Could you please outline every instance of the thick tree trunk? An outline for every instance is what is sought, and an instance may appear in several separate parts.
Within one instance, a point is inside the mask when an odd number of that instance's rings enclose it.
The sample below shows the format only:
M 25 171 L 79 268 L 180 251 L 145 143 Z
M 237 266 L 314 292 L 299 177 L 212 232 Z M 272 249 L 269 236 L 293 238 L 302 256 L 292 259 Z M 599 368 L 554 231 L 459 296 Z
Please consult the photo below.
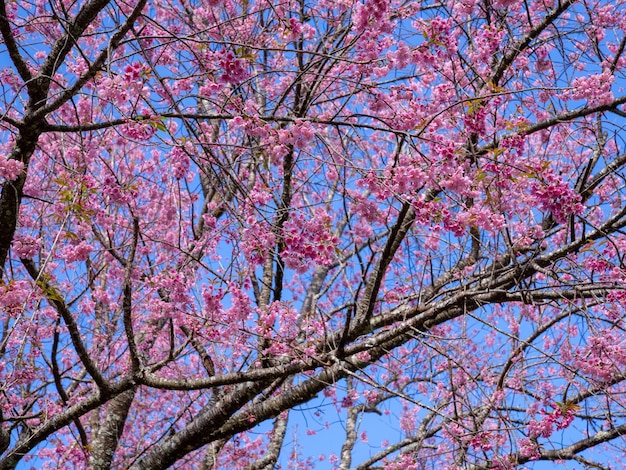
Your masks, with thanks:
M 119 440 L 123 432 L 128 413 L 134 399 L 136 389 L 131 389 L 121 394 L 109 402 L 107 405 L 103 420 L 100 425 L 97 435 L 90 445 L 90 465 L 93 470 L 109 470 L 111 466 Z

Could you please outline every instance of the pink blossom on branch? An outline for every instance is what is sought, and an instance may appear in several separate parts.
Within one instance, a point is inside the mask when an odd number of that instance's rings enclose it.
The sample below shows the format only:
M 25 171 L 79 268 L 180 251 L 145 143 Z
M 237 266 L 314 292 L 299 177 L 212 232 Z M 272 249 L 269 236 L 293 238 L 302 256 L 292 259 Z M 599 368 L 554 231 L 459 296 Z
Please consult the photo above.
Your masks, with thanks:
M 19 468 L 34 459 L 43 468 L 314 468 L 324 460 L 339 468 L 520 468 L 541 461 L 577 460 L 600 468 L 621 457 L 626 388 L 624 263 L 626 212 L 624 127 L 625 1 L 483 1 L 405 2 L 398 0 L 248 0 L 145 0 L 76 2 L 55 0 L 47 2 L 0 2 L 0 400 L 0 468 Z
M 0 178 L 11 181 L 17 179 L 20 173 L 24 170 L 24 163 L 16 160 L 0 160 Z

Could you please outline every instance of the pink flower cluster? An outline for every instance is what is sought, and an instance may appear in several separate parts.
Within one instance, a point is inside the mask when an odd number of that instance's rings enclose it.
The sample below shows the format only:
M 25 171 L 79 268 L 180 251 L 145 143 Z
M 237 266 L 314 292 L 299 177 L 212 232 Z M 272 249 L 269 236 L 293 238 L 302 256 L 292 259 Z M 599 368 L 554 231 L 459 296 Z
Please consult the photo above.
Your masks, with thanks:
M 328 265 L 332 260 L 338 240 L 332 232 L 332 218 L 325 211 L 321 210 L 308 220 L 302 213 L 294 213 L 284 225 L 284 236 L 287 247 L 283 255 L 286 265 L 290 268 L 303 272 L 307 270 L 312 264 Z
M 582 372 L 602 381 L 610 381 L 618 372 L 626 367 L 626 342 L 621 336 L 616 334 L 611 331 L 605 331 L 600 334 L 589 337 L 587 346 L 578 349 L 574 355 L 574 365 Z
M 554 175 L 551 171 L 541 175 L 541 180 L 532 186 L 531 191 L 535 204 L 543 210 L 551 212 L 554 218 L 559 223 L 565 223 L 570 215 L 580 215 L 584 210 L 584 206 L 580 203 L 581 199 L 580 195 L 574 192 L 567 183 L 563 181 L 561 177 Z
M 13 281 L 3 286 L 0 286 L 0 306 L 1 310 L 10 314 L 20 311 L 29 297 L 32 291 L 32 286 L 28 283 L 24 281 Z
M 289 41 L 293 41 L 297 39 L 301 35 L 303 30 L 302 26 L 304 25 L 295 18 L 289 18 L 288 26 L 285 30 L 283 34 L 285 38 Z
M 431 56 L 422 54 L 431 47 L 434 49 L 443 48 L 449 53 L 455 53 L 458 47 L 457 38 L 454 34 L 450 34 L 454 23 L 451 18 L 441 17 L 437 16 L 427 21 L 414 21 L 412 24 L 415 29 L 423 34 L 427 41 L 414 50 L 413 59 L 414 62 L 422 65 L 426 65 L 431 61 L 438 59 L 440 56 Z M 422 60 L 426 58 L 426 62 Z
M 612 74 L 606 71 L 599 74 L 594 74 L 583 77 L 579 77 L 573 80 L 571 89 L 562 94 L 562 98 L 572 100 L 587 100 L 589 106 L 597 106 L 610 103 L 614 98 L 611 88 L 614 78 Z
M 172 302 L 186 303 L 188 304 L 193 303 L 188 294 L 189 284 L 190 280 L 188 278 L 183 272 L 172 270 L 156 276 L 152 279 L 154 286 L 166 292 L 168 299 Z
M 574 413 L 570 408 L 564 412 L 559 404 L 553 404 L 554 410 L 555 411 L 549 412 L 544 409 L 539 412 L 546 417 L 539 423 L 533 420 L 532 420 L 528 427 L 529 430 L 533 436 L 549 437 L 553 431 L 553 426 L 555 426 L 557 430 L 562 430 L 567 428 L 574 420 Z M 536 427 L 535 429 L 532 422 L 536 423 Z
M 63 247 L 60 251 L 60 255 L 64 258 L 66 262 L 71 263 L 77 262 L 84 261 L 88 258 L 89 254 L 94 250 L 94 247 L 85 241 L 81 241 L 78 243 Z
M 494 53 L 500 46 L 507 31 L 497 29 L 490 26 L 486 26 L 477 31 L 476 31 L 473 38 L 475 49 L 473 56 L 474 60 L 479 61 L 484 61 L 487 63 Z
M 19 161 L 11 159 L 0 159 L 0 179 L 11 181 L 16 180 L 24 168 L 24 164 Z
M 108 200 L 111 204 L 124 204 L 128 203 L 137 195 L 137 191 L 129 187 L 120 185 L 116 178 L 113 176 L 108 176 L 104 178 L 103 184 L 102 193 Z
M 563 430 L 570 426 L 575 417 L 574 409 L 566 407 L 557 403 L 552 403 L 554 411 L 550 412 L 544 409 L 540 411 L 544 418 L 539 421 L 532 419 L 528 425 L 528 432 L 530 437 L 521 439 L 518 442 L 519 449 L 521 456 L 529 458 L 531 460 L 536 460 L 540 458 L 540 454 L 538 438 L 549 438 L 555 430 Z
M 220 80 L 226 83 L 236 84 L 245 80 L 248 76 L 248 68 L 245 59 L 237 58 L 233 52 L 227 52 L 222 54 L 221 58 L 218 63 L 222 70 Z
M 463 121 L 468 132 L 477 134 L 482 135 L 486 133 L 486 118 L 488 114 L 488 107 L 480 105 L 473 108 L 464 115 Z
M 210 315 L 221 311 L 224 294 L 223 288 L 215 288 L 209 285 L 202 288 L 202 298 L 204 302 L 204 309 L 207 314 Z
M 129 120 L 121 129 L 123 133 L 131 139 L 145 141 L 150 139 L 156 132 L 157 128 L 153 122 L 149 120 L 151 118 L 147 117 L 139 120 Z
M 142 75 L 144 72 L 144 68 L 140 62 L 136 62 L 127 65 L 124 69 L 124 78 L 130 82 L 134 82 L 141 81 Z
M 470 446 L 477 450 L 487 451 L 492 450 L 493 446 L 493 439 L 490 433 L 486 432 L 480 432 L 471 439 L 469 443 Z
M 35 257 L 41 248 L 42 244 L 42 239 L 27 235 L 16 234 L 13 243 L 12 248 L 14 252 L 18 257 L 22 258 L 31 259 Z
M 519 452 L 521 456 L 529 458 L 531 460 L 537 460 L 541 457 L 538 444 L 534 441 L 528 438 L 523 438 L 518 441 Z
M 385 29 L 385 19 L 388 7 L 388 2 L 385 0 L 369 0 L 364 3 L 356 3 L 353 10 L 353 17 L 352 17 L 355 30 L 361 32 L 369 27 L 375 29 Z
M 252 216 L 248 216 L 246 223 L 246 228 L 241 232 L 242 246 L 243 253 L 247 260 L 252 264 L 260 265 L 264 262 L 268 252 L 276 243 L 276 239 L 274 233 L 266 221 L 258 221 Z
M 293 126 L 287 129 L 279 130 L 277 134 L 278 138 L 278 143 L 282 146 L 292 145 L 297 148 L 305 148 L 311 145 L 315 138 L 315 130 L 309 122 L 298 120 L 297 119 Z
M 179 147 L 174 147 L 171 152 L 170 158 L 170 162 L 172 170 L 173 177 L 180 180 L 186 177 L 190 167 L 190 158 L 188 153 L 183 148 Z

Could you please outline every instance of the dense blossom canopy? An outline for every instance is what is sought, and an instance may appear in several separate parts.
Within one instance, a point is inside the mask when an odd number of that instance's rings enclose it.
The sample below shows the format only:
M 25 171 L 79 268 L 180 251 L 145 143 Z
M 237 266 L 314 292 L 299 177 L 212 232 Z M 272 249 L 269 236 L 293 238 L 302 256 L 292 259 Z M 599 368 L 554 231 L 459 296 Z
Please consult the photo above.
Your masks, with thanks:
M 0 468 L 264 469 L 283 468 L 511 469 L 543 460 L 573 462 L 591 468 L 608 468 L 624 459 L 626 424 L 626 203 L 626 91 L 626 2 L 617 0 L 0 0 Z M 383 441 L 367 423 L 383 423 L 395 430 Z M 299 446 L 313 433 L 319 445 Z

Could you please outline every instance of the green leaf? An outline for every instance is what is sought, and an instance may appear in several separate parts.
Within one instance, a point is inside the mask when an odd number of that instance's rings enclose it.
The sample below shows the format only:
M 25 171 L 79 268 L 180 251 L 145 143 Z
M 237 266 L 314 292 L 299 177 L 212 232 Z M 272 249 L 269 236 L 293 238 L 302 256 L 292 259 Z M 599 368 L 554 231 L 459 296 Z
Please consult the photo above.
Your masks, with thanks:
M 476 173 L 475 180 L 477 182 L 483 181 L 487 176 L 487 173 L 482 170 L 478 169 Z
M 156 117 L 154 117 L 150 122 L 151 127 L 158 130 L 163 132 L 167 132 L 168 130 L 165 124 L 164 123 L 164 118 L 160 116 Z

